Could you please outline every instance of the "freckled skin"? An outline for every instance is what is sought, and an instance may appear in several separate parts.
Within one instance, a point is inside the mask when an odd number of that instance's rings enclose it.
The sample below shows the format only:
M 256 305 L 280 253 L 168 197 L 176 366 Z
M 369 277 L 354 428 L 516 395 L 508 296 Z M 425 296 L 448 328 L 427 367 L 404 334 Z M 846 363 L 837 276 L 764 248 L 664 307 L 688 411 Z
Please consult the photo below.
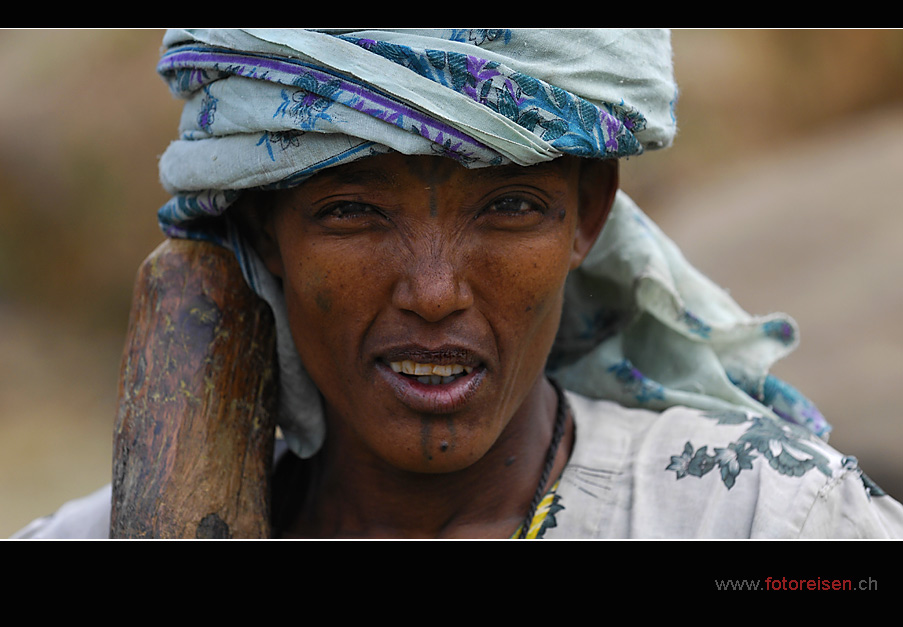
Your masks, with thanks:
M 469 170 L 443 157 L 389 155 L 375 157 L 325 171 L 299 187 L 277 193 L 273 208 L 264 219 L 255 245 L 271 272 L 282 278 L 293 338 L 309 374 L 324 397 L 328 432 L 323 462 L 330 489 L 354 492 L 357 486 L 375 484 L 384 495 L 394 487 L 409 496 L 431 476 L 443 484 L 443 503 L 452 501 L 457 487 L 472 501 L 475 481 L 500 482 L 505 498 L 522 499 L 536 479 L 527 474 L 523 486 L 506 486 L 505 481 L 520 481 L 523 471 L 506 480 L 492 474 L 542 461 L 555 413 L 555 397 L 542 372 L 559 324 L 565 275 L 582 261 L 606 218 L 617 184 L 616 165 L 565 158 L 531 168 L 509 167 Z M 450 413 L 435 415 L 413 410 L 375 375 L 385 349 L 409 342 L 431 346 L 462 345 L 479 353 L 486 374 L 474 396 Z M 420 505 L 436 491 L 434 485 L 421 493 Z M 362 501 L 369 497 L 360 487 L 355 495 Z

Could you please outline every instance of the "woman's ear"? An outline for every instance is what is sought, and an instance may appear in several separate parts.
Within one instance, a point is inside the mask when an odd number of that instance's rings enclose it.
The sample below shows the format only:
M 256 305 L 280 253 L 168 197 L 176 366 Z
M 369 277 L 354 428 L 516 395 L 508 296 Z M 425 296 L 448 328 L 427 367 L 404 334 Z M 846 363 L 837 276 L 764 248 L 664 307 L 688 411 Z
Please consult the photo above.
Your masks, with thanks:
M 230 210 L 243 235 L 252 246 L 271 274 L 283 278 L 284 268 L 275 232 L 275 192 L 249 191 L 244 193 Z
M 619 185 L 619 164 L 616 159 L 596 160 L 581 158 L 579 176 L 579 204 L 578 219 L 571 265 L 572 270 L 580 265 L 596 241 L 610 213 Z

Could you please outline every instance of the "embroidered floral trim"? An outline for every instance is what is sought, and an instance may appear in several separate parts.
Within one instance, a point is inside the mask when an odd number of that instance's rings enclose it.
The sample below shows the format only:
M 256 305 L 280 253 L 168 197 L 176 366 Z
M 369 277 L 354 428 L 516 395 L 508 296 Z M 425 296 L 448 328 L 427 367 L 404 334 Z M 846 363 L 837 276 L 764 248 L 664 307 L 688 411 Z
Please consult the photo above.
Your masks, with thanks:
M 853 456 L 848 456 L 843 458 L 842 463 L 845 468 L 858 472 L 861 481 L 869 499 L 876 497 L 887 496 L 887 493 L 859 468 L 857 458 Z
M 683 453 L 671 457 L 671 462 L 664 470 L 675 471 L 677 480 L 689 476 L 702 477 L 717 468 L 726 487 L 731 490 L 742 471 L 752 469 L 754 461 L 760 458 L 782 475 L 800 477 L 814 469 L 829 477 L 833 475 L 827 457 L 813 443 L 813 434 L 798 426 L 790 423 L 779 423 L 774 420 L 758 415 L 748 415 L 743 412 L 727 410 L 702 414 L 708 418 L 715 419 L 717 423 L 731 425 L 748 423 L 748 428 L 736 441 L 728 444 L 726 448 L 714 448 L 714 454 L 708 453 L 708 445 L 695 449 L 690 441 L 685 442 Z

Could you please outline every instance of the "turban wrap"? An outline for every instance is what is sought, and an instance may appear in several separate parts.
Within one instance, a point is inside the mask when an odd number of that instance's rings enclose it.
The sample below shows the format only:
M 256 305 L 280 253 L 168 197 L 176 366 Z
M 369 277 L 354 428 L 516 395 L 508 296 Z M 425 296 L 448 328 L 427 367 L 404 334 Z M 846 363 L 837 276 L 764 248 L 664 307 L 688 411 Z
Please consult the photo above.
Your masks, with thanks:
M 320 395 L 306 374 L 291 338 L 280 284 L 266 270 L 231 219 L 227 208 L 247 189 L 278 189 L 297 185 L 320 170 L 376 154 L 444 155 L 470 168 L 512 163 L 526 166 L 568 155 L 599 159 L 627 157 L 670 145 L 676 132 L 675 95 L 669 32 L 658 30 L 508 30 L 504 29 L 380 30 L 169 30 L 158 69 L 174 94 L 185 101 L 178 137 L 160 158 L 161 182 L 173 197 L 157 214 L 167 236 L 213 240 L 234 250 L 248 284 L 271 305 L 276 319 L 280 384 L 278 422 L 291 449 L 304 458 L 319 449 L 325 433 Z M 561 325 L 546 368 L 564 387 L 587 396 L 658 411 L 677 404 L 709 410 L 738 409 L 796 422 L 825 437 L 830 428 L 812 404 L 792 387 L 767 374 L 772 364 L 796 347 L 798 331 L 794 321 L 783 314 L 755 317 L 742 310 L 725 292 L 692 267 L 677 248 L 621 190 L 605 228 L 582 266 L 568 275 Z

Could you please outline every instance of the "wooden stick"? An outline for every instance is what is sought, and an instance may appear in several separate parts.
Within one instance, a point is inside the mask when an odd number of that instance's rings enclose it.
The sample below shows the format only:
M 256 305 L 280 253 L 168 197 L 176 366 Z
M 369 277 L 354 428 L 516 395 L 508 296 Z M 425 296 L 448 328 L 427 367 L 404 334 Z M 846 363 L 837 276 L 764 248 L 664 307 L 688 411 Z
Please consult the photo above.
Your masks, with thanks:
M 114 435 L 112 538 L 260 538 L 270 536 L 269 482 L 272 468 L 276 388 L 275 331 L 270 308 L 248 288 L 232 252 L 206 242 L 168 240 L 150 255 L 139 270 L 121 370 L 117 423 Z

